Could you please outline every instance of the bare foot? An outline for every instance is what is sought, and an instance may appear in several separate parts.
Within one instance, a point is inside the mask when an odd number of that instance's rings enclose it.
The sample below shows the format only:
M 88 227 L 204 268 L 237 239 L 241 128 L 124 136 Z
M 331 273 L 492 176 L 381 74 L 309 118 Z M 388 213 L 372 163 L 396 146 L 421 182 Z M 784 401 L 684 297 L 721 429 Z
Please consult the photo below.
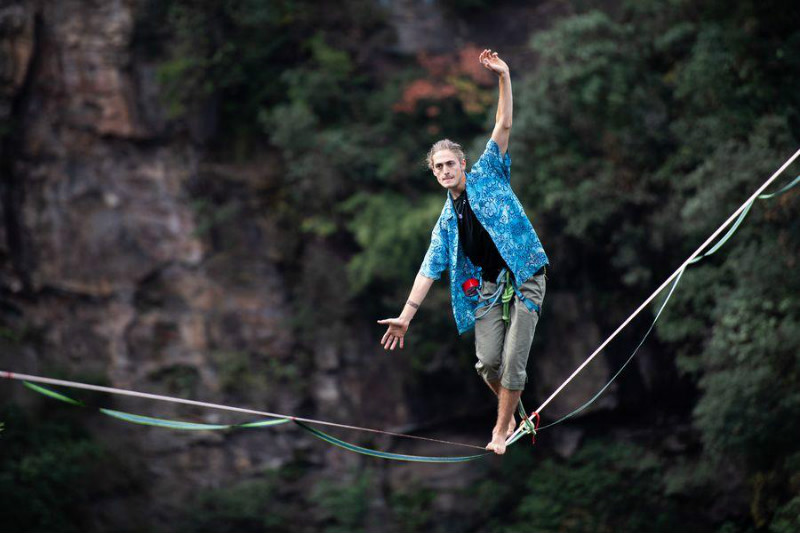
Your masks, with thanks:
M 509 423 L 506 433 L 506 438 L 510 437 L 515 431 L 517 426 L 515 418 L 512 414 L 512 417 Z
M 493 432 L 493 437 L 491 443 L 487 444 L 486 449 L 500 455 L 504 454 L 506 449 L 505 438 L 502 433 Z

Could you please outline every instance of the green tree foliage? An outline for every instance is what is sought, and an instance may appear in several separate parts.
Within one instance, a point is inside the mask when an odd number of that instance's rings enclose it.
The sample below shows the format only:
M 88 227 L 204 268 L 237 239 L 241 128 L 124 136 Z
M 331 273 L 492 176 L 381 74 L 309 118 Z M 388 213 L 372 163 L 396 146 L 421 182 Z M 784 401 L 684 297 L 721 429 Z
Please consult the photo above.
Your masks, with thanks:
M 341 206 L 350 216 L 348 227 L 362 251 L 351 260 L 348 266 L 353 289 L 357 291 L 377 282 L 392 282 L 406 278 L 417 270 L 430 242 L 430 231 L 442 208 L 443 196 L 428 196 L 416 206 L 400 194 L 388 192 L 375 195 L 356 194 Z
M 496 475 L 488 476 L 462 495 L 468 501 L 474 497 L 479 503 L 475 530 L 497 532 L 552 531 L 577 532 L 638 531 L 662 532 L 681 531 L 710 531 L 712 526 L 680 495 L 671 494 L 667 488 L 665 474 L 673 467 L 674 460 L 660 455 L 653 446 L 623 442 L 609 436 L 591 437 L 569 458 L 553 457 L 541 448 L 535 454 L 527 447 L 512 447 L 499 466 Z
M 327 533 L 365 532 L 365 523 L 369 502 L 368 492 L 371 484 L 371 473 L 368 469 L 354 474 L 351 479 L 347 479 L 334 482 L 322 482 L 315 489 L 313 499 L 317 501 L 320 510 L 325 516 L 328 525 L 323 529 Z
M 287 509 L 280 499 L 279 485 L 280 481 L 278 474 L 270 474 L 266 478 L 248 481 L 229 487 L 203 491 L 192 504 L 190 511 L 186 513 L 184 526 L 185 530 L 200 533 L 220 533 L 246 531 L 289 531 Z
M 360 467 L 337 479 L 319 479 L 316 472 L 299 461 L 262 473 L 259 477 L 229 486 L 200 491 L 183 514 L 179 528 L 186 531 L 219 533 L 245 531 L 258 532 L 322 531 L 330 533 L 372 531 L 368 521 L 368 513 L 371 503 L 381 499 L 376 493 L 376 469 L 372 466 Z M 386 494 L 386 509 L 391 520 L 388 527 L 402 531 L 426 531 L 435 519 L 432 507 L 436 492 L 429 488 L 412 485 Z
M 610 243 L 607 236 L 619 232 L 629 234 L 637 214 L 655 203 L 652 186 L 641 179 L 642 169 L 659 162 L 647 160 L 653 154 L 658 154 L 666 142 L 664 128 L 667 117 L 663 83 L 657 73 L 647 68 L 641 45 L 636 39 L 641 31 L 633 24 L 625 25 L 600 12 L 591 13 L 567 19 L 549 31 L 536 36 L 531 46 L 541 55 L 541 63 L 536 75 L 525 79 L 518 90 L 518 102 L 512 148 L 517 155 L 515 165 L 525 168 L 525 179 L 520 181 L 519 190 L 535 208 L 563 219 L 564 231 L 583 240 L 605 243 L 609 248 L 617 246 L 623 239 L 614 235 Z
M 505 532 L 542 531 L 571 531 L 592 532 L 615 531 L 702 531 L 701 525 L 682 524 L 674 502 L 663 496 L 661 482 L 663 465 L 657 457 L 638 446 L 618 443 L 604 439 L 592 441 L 567 461 L 548 459 L 536 465 L 530 465 L 531 475 L 526 478 L 524 495 L 508 521 L 501 521 L 496 530 Z
M 303 102 L 324 113 L 348 113 L 348 109 L 339 105 L 342 98 L 351 97 L 350 86 L 356 82 L 349 54 L 326 44 L 324 36 L 332 36 L 340 44 L 347 43 L 353 49 L 353 41 L 334 31 L 344 25 L 349 27 L 353 37 L 375 29 L 380 23 L 382 13 L 365 0 L 346 0 L 334 11 L 328 10 L 309 0 L 266 2 L 258 0 L 226 0 L 221 2 L 206 0 L 169 0 L 145 3 L 139 27 L 144 46 L 153 55 L 167 54 L 169 59 L 161 64 L 158 75 L 172 117 L 181 117 L 204 108 L 218 109 L 217 118 L 227 146 L 250 143 L 254 134 L 259 130 L 258 117 L 264 109 L 288 101 Z M 286 65 L 302 65 L 287 72 Z
M 769 529 L 770 533 L 791 533 L 800 529 L 800 497 L 795 497 L 777 510 L 770 524 Z
M 0 436 L 0 509 L 4 529 L 9 531 L 52 532 L 84 532 L 88 526 L 90 504 L 107 489 L 124 481 L 125 474 L 101 445 L 93 441 L 84 430 L 64 419 L 34 419 L 12 404 L 6 404 L 0 412 L 6 428 Z
M 798 7 L 786 2 L 771 2 L 768 7 L 747 2 L 727 10 L 721 2 L 640 2 L 628 4 L 619 18 L 593 11 L 563 20 L 531 41 L 541 60 L 540 69 L 521 84 L 513 148 L 519 155 L 514 163 L 530 170 L 531 180 L 521 185 L 526 205 L 536 205 L 546 228 L 557 227 L 572 237 L 582 254 L 596 250 L 594 271 L 606 271 L 609 265 L 623 283 L 634 289 L 653 286 L 709 235 L 797 146 L 798 92 L 786 88 L 800 84 L 800 71 L 786 55 L 787 48 L 798 51 L 799 30 L 778 20 L 776 13 L 797 15 Z M 797 390 L 800 373 L 798 308 L 800 289 L 795 275 L 800 247 L 799 196 L 796 190 L 782 197 L 757 203 L 737 235 L 716 255 L 688 271 L 657 331 L 683 370 L 697 383 L 699 394 L 693 421 L 705 447 L 702 461 L 738 463 L 751 490 L 752 524 L 762 528 L 775 516 L 774 528 L 785 527 L 791 503 L 785 458 L 797 448 L 791 425 L 800 415 Z M 562 269 L 578 268 L 561 249 L 553 252 Z M 757 484 L 760 475 L 774 481 Z M 765 500 L 785 504 L 765 506 Z
M 434 490 L 429 488 L 412 486 L 407 489 L 394 492 L 388 499 L 400 530 L 405 531 L 431 531 L 431 523 L 434 522 L 435 514 L 431 507 L 436 494 Z

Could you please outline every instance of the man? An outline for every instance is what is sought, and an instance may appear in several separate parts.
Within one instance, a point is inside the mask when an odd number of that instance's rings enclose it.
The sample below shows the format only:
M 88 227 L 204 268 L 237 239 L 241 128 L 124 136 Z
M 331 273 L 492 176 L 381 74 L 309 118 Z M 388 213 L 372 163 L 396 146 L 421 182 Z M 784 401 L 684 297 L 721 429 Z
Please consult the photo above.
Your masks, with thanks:
M 389 326 L 381 341 L 385 349 L 403 348 L 405 335 L 411 321 L 434 281 L 448 269 L 453 311 L 460 335 L 475 326 L 477 370 L 498 397 L 497 419 L 487 449 L 503 455 L 506 448 L 505 440 L 515 429 L 514 412 L 527 379 L 525 369 L 545 290 L 545 266 L 548 260 L 537 235 L 510 186 L 510 157 L 507 152 L 512 119 L 512 95 L 509 68 L 497 53 L 487 49 L 480 54 L 479 62 L 499 77 L 499 95 L 495 126 L 485 151 L 469 172 L 465 172 L 466 162 L 460 146 L 446 139 L 435 143 L 428 155 L 428 164 L 437 180 L 448 192 L 443 210 L 433 230 L 431 243 L 401 315 L 397 318 L 377 321 Z M 470 279 L 481 278 L 479 295 L 470 295 Z

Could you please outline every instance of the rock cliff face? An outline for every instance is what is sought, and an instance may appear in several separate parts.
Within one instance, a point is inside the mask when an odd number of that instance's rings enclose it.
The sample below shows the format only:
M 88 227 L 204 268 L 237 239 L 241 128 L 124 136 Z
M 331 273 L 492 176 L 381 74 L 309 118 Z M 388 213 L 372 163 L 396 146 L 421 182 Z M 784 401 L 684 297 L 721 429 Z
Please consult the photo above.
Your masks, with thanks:
M 27 333 L 22 343 L 3 351 L 2 367 L 35 373 L 57 372 L 109 382 L 112 386 L 189 395 L 196 393 L 212 401 L 230 386 L 217 368 L 250 350 L 288 358 L 291 342 L 281 309 L 285 296 L 280 278 L 270 261 L 246 255 L 208 261 L 191 198 L 190 183 L 197 179 L 200 156 L 196 147 L 179 135 L 169 135 L 155 84 L 154 66 L 134 57 L 133 37 L 137 3 L 60 1 L 55 2 L 17 2 L 0 10 L 3 61 L 0 118 L 3 122 L 2 163 L 2 239 L 0 243 L 5 323 L 20 325 Z M 196 477 L 219 480 L 265 458 L 253 459 L 245 449 L 223 455 L 219 443 L 196 451 L 194 438 L 122 429 L 108 433 L 133 440 L 158 480 L 151 488 L 154 496 L 168 502 L 180 501 Z M 144 410 L 157 415 L 178 415 L 173 406 L 154 404 Z M 267 251 L 263 236 L 251 244 Z M 204 465 L 202 476 L 190 464 L 194 461 Z M 219 413 L 201 413 L 201 418 L 216 419 Z
M 0 12 L 2 67 L 0 97 L 2 191 L 0 238 L 0 282 L 3 322 L 24 332 L 17 343 L 4 342 L 0 367 L 21 372 L 69 374 L 119 387 L 219 401 L 224 400 L 290 414 L 310 402 L 319 416 L 357 423 L 386 419 L 398 424 L 413 423 L 402 380 L 383 379 L 398 363 L 375 359 L 374 331 L 356 323 L 348 331 L 322 330 L 317 347 L 301 364 L 309 372 L 301 378 L 282 373 L 282 361 L 299 358 L 286 310 L 287 282 L 273 260 L 283 245 L 279 228 L 257 188 L 270 180 L 269 170 L 223 168 L 209 164 L 192 136 L 172 129 L 160 102 L 154 65 L 136 54 L 134 39 L 138 2 L 56 0 L 6 2 Z M 309 444 L 287 430 L 233 437 L 178 435 L 108 422 L 108 439 L 136 452 L 150 479 L 145 500 L 158 501 L 154 520 L 202 486 L 216 485 L 277 465 Z M 539 399 L 556 386 L 601 339 L 598 327 L 590 325 L 568 331 L 548 330 L 544 323 L 539 335 L 547 339 L 536 354 L 535 383 Z M 192 197 L 196 187 L 222 187 L 239 205 L 226 226 L 240 231 L 210 237 L 204 228 L 204 210 Z M 395 3 L 399 49 L 404 53 L 447 47 L 439 39 L 417 40 L 406 3 Z M 156 416 L 190 416 L 212 422 L 230 419 L 220 413 L 184 409 L 165 404 L 108 399 L 116 406 Z M 590 395 L 608 374 L 600 360 L 579 386 L 563 396 L 551 409 L 557 415 Z M 546 304 L 552 323 L 577 324 L 584 313 L 574 295 L 553 293 Z M 319 462 L 341 472 L 357 460 L 336 450 L 315 448 Z M 391 471 L 388 482 L 401 484 L 431 476 L 426 466 Z M 433 25 L 447 18 L 426 2 L 424 20 Z M 439 489 L 470 482 L 456 473 L 438 481 Z M 124 514 L 99 518 L 117 527 L 133 518 Z M 325 248 L 310 247 L 309 260 L 325 261 Z M 214 238 L 226 240 L 225 253 L 210 253 Z M 2 397 L 28 402 L 3 384 Z M 455 502 L 443 498 L 443 509 Z

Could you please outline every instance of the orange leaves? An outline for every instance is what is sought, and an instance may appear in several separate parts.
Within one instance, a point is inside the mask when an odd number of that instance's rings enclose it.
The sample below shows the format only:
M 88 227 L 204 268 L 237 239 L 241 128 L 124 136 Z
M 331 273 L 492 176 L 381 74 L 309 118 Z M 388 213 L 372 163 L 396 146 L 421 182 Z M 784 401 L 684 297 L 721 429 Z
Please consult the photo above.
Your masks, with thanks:
M 475 45 L 470 44 L 453 53 L 445 54 L 430 54 L 422 51 L 417 57 L 417 62 L 427 73 L 426 77 L 411 81 L 405 88 L 400 99 L 393 106 L 394 111 L 400 113 L 414 113 L 420 102 L 428 103 L 425 113 L 431 120 L 440 115 L 440 108 L 431 102 L 453 98 L 459 99 L 465 111 L 470 114 L 483 113 L 493 100 L 493 96 L 487 89 L 493 85 L 496 78 L 477 61 L 481 50 Z

